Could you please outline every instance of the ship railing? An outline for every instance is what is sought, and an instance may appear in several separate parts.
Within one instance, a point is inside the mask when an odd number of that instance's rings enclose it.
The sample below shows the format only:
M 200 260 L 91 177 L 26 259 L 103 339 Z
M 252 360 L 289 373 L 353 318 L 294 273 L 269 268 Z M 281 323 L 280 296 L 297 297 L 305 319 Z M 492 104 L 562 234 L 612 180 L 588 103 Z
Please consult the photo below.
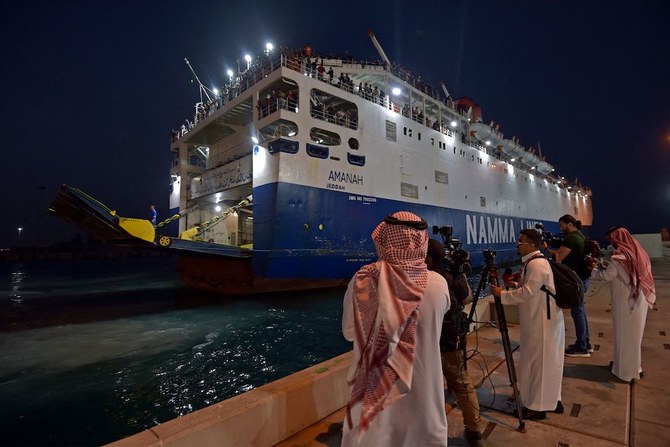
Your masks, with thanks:
M 312 118 L 319 119 L 340 126 L 355 130 L 357 129 L 358 121 L 358 117 L 354 110 L 350 113 L 339 111 L 335 112 L 326 110 L 319 106 L 310 105 L 310 114 Z
M 264 118 L 277 111 L 281 109 L 287 110 L 293 112 L 298 112 L 298 104 L 297 100 L 284 98 L 278 98 L 274 100 L 269 100 L 262 105 L 259 102 L 258 109 L 258 113 L 259 119 Z

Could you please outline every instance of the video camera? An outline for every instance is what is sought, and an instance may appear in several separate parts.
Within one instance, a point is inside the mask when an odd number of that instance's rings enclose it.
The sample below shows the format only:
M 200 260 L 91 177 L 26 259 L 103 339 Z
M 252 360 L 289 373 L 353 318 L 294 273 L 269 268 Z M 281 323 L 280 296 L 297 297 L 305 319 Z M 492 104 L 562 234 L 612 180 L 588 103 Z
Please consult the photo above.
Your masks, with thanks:
M 464 273 L 469 274 L 471 270 L 470 260 L 470 256 L 468 252 L 460 248 L 461 242 L 459 239 L 453 238 L 453 226 L 433 226 L 433 234 L 440 234 L 442 238 L 445 249 L 445 254 L 448 264 L 449 270 L 454 274 Z
M 486 265 L 490 267 L 495 267 L 495 265 L 496 251 L 488 249 L 486 249 L 482 251 L 482 252 L 485 264 Z
M 548 231 L 544 231 L 544 225 L 541 223 L 537 223 L 534 228 L 541 233 L 543 242 L 546 242 L 547 246 L 553 249 L 558 249 L 562 245 L 564 236 L 563 234 L 559 234 L 555 235 Z

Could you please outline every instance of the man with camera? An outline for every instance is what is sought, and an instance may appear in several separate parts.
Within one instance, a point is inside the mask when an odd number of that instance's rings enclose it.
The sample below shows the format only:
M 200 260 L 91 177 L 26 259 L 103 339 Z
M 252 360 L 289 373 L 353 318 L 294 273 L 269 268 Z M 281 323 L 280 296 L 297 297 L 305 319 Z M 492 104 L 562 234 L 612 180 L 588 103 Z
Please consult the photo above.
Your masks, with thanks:
M 479 404 L 476 392 L 468 373 L 462 345 L 467 334 L 467 316 L 463 311 L 464 304 L 472 300 L 472 292 L 468 283 L 464 268 L 469 262 L 469 256 L 466 251 L 458 249 L 451 250 L 450 256 L 451 262 L 446 259 L 444 245 L 435 239 L 429 239 L 426 261 L 429 270 L 439 273 L 446 279 L 449 288 L 451 303 L 450 309 L 445 316 L 440 337 L 440 348 L 442 360 L 442 369 L 449 388 L 453 391 L 457 398 L 458 404 L 462 411 L 465 429 L 465 437 L 472 446 L 484 445 L 479 427 L 480 423 Z
M 571 215 L 567 214 L 559 218 L 559 225 L 561 232 L 565 234 L 560 247 L 556 250 L 549 248 L 545 242 L 544 247 L 549 254 L 554 256 L 555 260 L 566 265 L 576 272 L 584 284 L 584 291 L 588 290 L 590 272 L 585 273 L 583 267 L 584 261 L 585 237 L 580 231 L 582 223 Z M 574 323 L 576 335 L 576 340 L 574 344 L 567 347 L 565 351 L 565 355 L 571 357 L 590 357 L 592 351 L 592 347 L 590 343 L 588 321 L 583 299 L 578 306 L 571 309 L 571 313 Z
M 520 337 L 519 390 L 524 419 L 538 420 L 546 419 L 546 411 L 562 413 L 563 407 L 560 401 L 564 361 L 563 351 L 565 344 L 564 323 L 563 314 L 554 299 L 550 299 L 543 289 L 544 285 L 551 293 L 555 293 L 554 279 L 550 265 L 539 250 L 542 244 L 541 234 L 533 229 L 523 229 L 520 234 L 517 244 L 517 250 L 523 263 L 518 288 L 507 291 L 497 285 L 491 284 L 491 293 L 505 305 L 519 305 Z

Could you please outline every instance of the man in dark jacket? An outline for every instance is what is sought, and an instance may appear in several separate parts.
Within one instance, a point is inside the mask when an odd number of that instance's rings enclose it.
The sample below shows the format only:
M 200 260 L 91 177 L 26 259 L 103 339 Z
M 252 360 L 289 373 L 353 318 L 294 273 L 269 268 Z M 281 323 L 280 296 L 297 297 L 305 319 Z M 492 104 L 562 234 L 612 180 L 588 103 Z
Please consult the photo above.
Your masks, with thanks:
M 474 387 L 466 369 L 462 346 L 466 316 L 462 310 L 465 302 L 472 299 L 472 293 L 465 274 L 461 273 L 454 274 L 449 270 L 444 247 L 438 240 L 429 239 L 426 262 L 428 269 L 441 274 L 447 281 L 450 293 L 451 306 L 444 318 L 440 340 L 440 347 L 443 371 L 448 386 L 456 396 L 463 415 L 465 430 L 465 437 L 471 445 L 483 445 L 481 433 L 479 429 L 480 419 L 478 398 Z
M 561 245 L 557 250 L 553 250 L 545 246 L 548 253 L 554 256 L 556 261 L 560 262 L 568 266 L 579 275 L 584 284 L 584 292 L 588 289 L 589 282 L 588 275 L 584 275 L 584 271 L 583 267 L 584 261 L 585 238 L 581 231 L 581 222 L 571 215 L 567 214 L 558 219 L 561 232 L 566 234 Z M 571 309 L 571 313 L 574 323 L 576 335 L 576 339 L 575 344 L 568 346 L 565 351 L 565 356 L 576 357 L 590 357 L 590 352 L 592 352 L 592 347 L 590 343 L 588 323 L 584 299 L 577 307 Z

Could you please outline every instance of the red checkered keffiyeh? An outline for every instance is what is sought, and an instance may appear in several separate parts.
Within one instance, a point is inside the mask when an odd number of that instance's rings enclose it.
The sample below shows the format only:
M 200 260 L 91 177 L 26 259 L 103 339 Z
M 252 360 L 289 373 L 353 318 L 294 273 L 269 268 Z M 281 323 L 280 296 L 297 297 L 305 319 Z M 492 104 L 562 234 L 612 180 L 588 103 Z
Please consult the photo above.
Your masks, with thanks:
M 650 305 L 654 304 L 656 297 L 655 288 L 649 256 L 642 247 L 639 242 L 635 240 L 627 229 L 623 228 L 616 228 L 608 234 L 608 238 L 615 244 L 616 248 L 612 258 L 620 262 L 624 267 L 628 273 L 630 278 L 631 294 L 629 297 L 629 308 L 633 310 L 639 297 L 639 291 L 642 290 L 647 301 Z
M 373 232 L 372 236 L 379 258 L 378 262 L 364 266 L 356 273 L 353 288 L 353 301 L 355 321 L 355 342 L 360 347 L 361 355 L 356 372 L 350 383 L 352 391 L 347 410 L 347 419 L 349 427 L 353 428 L 351 409 L 354 404 L 363 401 L 359 427 L 360 433 L 366 431 L 374 417 L 396 400 L 411 390 L 417 325 L 420 303 L 427 285 L 428 272 L 425 262 L 428 237 L 427 231 L 408 226 L 381 222 Z M 391 216 L 401 221 L 411 221 L 422 222 L 421 218 L 409 212 L 401 211 Z

